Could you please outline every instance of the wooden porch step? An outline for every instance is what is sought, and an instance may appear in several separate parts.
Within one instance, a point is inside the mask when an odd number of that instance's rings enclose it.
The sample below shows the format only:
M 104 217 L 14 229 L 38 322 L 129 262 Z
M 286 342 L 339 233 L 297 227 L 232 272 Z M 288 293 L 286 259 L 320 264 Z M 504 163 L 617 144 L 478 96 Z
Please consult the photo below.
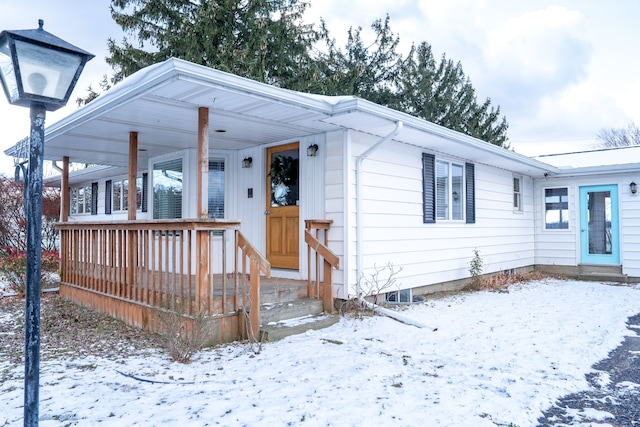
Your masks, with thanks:
M 312 315 L 276 322 L 266 325 L 261 326 L 260 331 L 261 340 L 265 342 L 272 342 L 294 335 L 304 333 L 310 330 L 319 330 L 333 325 L 339 321 L 339 317 L 335 315 Z
M 275 303 L 262 303 L 260 312 L 261 322 L 260 336 L 263 341 L 276 341 L 292 335 L 303 333 L 309 330 L 315 330 L 325 328 L 334 324 L 339 320 L 338 316 L 327 315 L 323 314 L 323 305 L 322 300 L 303 298 L 290 301 Z
M 317 315 L 323 313 L 323 305 L 321 300 L 304 298 L 291 301 L 276 303 L 262 303 L 260 310 L 261 325 L 264 325 L 285 320 L 298 318 L 311 315 Z
M 284 301 L 292 301 L 306 298 L 307 294 L 307 285 L 306 281 L 293 280 L 277 278 L 265 278 L 261 278 L 260 299 L 262 303 L 278 303 Z

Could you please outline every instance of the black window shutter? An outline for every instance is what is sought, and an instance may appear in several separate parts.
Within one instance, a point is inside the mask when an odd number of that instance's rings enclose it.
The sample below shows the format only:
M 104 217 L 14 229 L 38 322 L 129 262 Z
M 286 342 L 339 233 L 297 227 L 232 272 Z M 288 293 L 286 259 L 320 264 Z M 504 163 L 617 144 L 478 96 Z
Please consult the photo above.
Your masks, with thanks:
M 142 212 L 148 212 L 148 206 L 147 208 L 148 200 L 148 173 L 143 173 L 142 176 L 142 206 L 141 208 Z
M 423 169 L 423 223 L 436 223 L 435 210 L 435 156 L 431 154 L 423 153 L 422 157 Z
M 105 184 L 105 214 L 111 214 L 112 212 L 112 180 L 107 180 Z
M 91 215 L 97 215 L 98 207 L 98 184 L 99 183 L 95 182 L 91 184 L 92 191 L 91 194 Z
M 475 175 L 474 164 L 466 163 L 465 165 L 466 181 L 466 223 L 470 224 L 474 224 L 476 222 L 475 209 Z

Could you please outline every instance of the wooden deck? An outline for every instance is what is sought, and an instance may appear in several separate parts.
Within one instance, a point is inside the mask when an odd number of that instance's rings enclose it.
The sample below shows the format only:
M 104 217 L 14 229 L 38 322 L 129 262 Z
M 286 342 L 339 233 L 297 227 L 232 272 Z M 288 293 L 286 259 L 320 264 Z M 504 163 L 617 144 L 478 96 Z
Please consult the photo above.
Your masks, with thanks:
M 61 295 L 122 320 L 129 324 L 151 330 L 159 330 L 158 312 L 172 311 L 193 319 L 203 315 L 218 321 L 217 335 L 211 338 L 212 343 L 258 336 L 261 304 L 288 301 L 309 297 L 322 299 L 326 311 L 333 311 L 331 268 L 337 266 L 337 258 L 307 228 L 304 239 L 316 254 L 316 274 L 314 280 L 302 281 L 270 277 L 270 265 L 240 232 L 238 221 L 203 220 L 90 222 L 58 224 L 61 235 Z M 320 265 L 324 265 L 322 283 Z M 326 220 L 322 224 L 326 232 Z

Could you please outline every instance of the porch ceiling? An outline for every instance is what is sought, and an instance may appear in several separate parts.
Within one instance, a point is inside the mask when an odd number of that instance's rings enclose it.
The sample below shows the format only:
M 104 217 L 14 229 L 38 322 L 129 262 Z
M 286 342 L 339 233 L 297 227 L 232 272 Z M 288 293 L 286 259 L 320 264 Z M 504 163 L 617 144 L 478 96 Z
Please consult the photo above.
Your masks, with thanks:
M 129 135 L 132 131 L 138 132 L 138 168 L 146 168 L 149 155 L 156 156 L 182 149 L 197 147 L 198 107 L 209 107 L 209 144 L 211 149 L 235 150 L 337 129 L 335 125 L 320 121 L 330 113 L 330 105 L 323 101 L 301 99 L 293 92 L 278 90 L 282 96 L 275 96 L 261 84 L 258 91 L 231 85 L 224 81 L 229 77 L 212 69 L 212 76 L 195 75 L 189 72 L 192 67 L 186 66 L 186 70 L 164 74 L 145 86 L 139 86 L 126 81 L 71 115 L 47 128 L 45 157 L 49 160 L 57 160 L 70 155 L 71 162 L 77 162 L 126 167 L 128 163 Z M 154 79 L 152 73 L 147 78 Z

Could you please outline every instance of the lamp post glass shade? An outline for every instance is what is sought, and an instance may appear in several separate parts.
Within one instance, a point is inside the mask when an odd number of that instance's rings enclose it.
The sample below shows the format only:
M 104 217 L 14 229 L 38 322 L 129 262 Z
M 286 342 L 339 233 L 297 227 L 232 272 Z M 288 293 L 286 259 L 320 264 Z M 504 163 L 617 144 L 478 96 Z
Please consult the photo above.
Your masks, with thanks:
M 43 21 L 39 20 L 39 29 L 27 30 L 3 31 L 0 35 L 0 77 L 6 96 L 11 104 L 28 107 L 35 103 L 43 104 L 47 110 L 53 111 L 65 106 L 86 62 L 93 58 L 93 55 L 66 42 L 43 30 Z

